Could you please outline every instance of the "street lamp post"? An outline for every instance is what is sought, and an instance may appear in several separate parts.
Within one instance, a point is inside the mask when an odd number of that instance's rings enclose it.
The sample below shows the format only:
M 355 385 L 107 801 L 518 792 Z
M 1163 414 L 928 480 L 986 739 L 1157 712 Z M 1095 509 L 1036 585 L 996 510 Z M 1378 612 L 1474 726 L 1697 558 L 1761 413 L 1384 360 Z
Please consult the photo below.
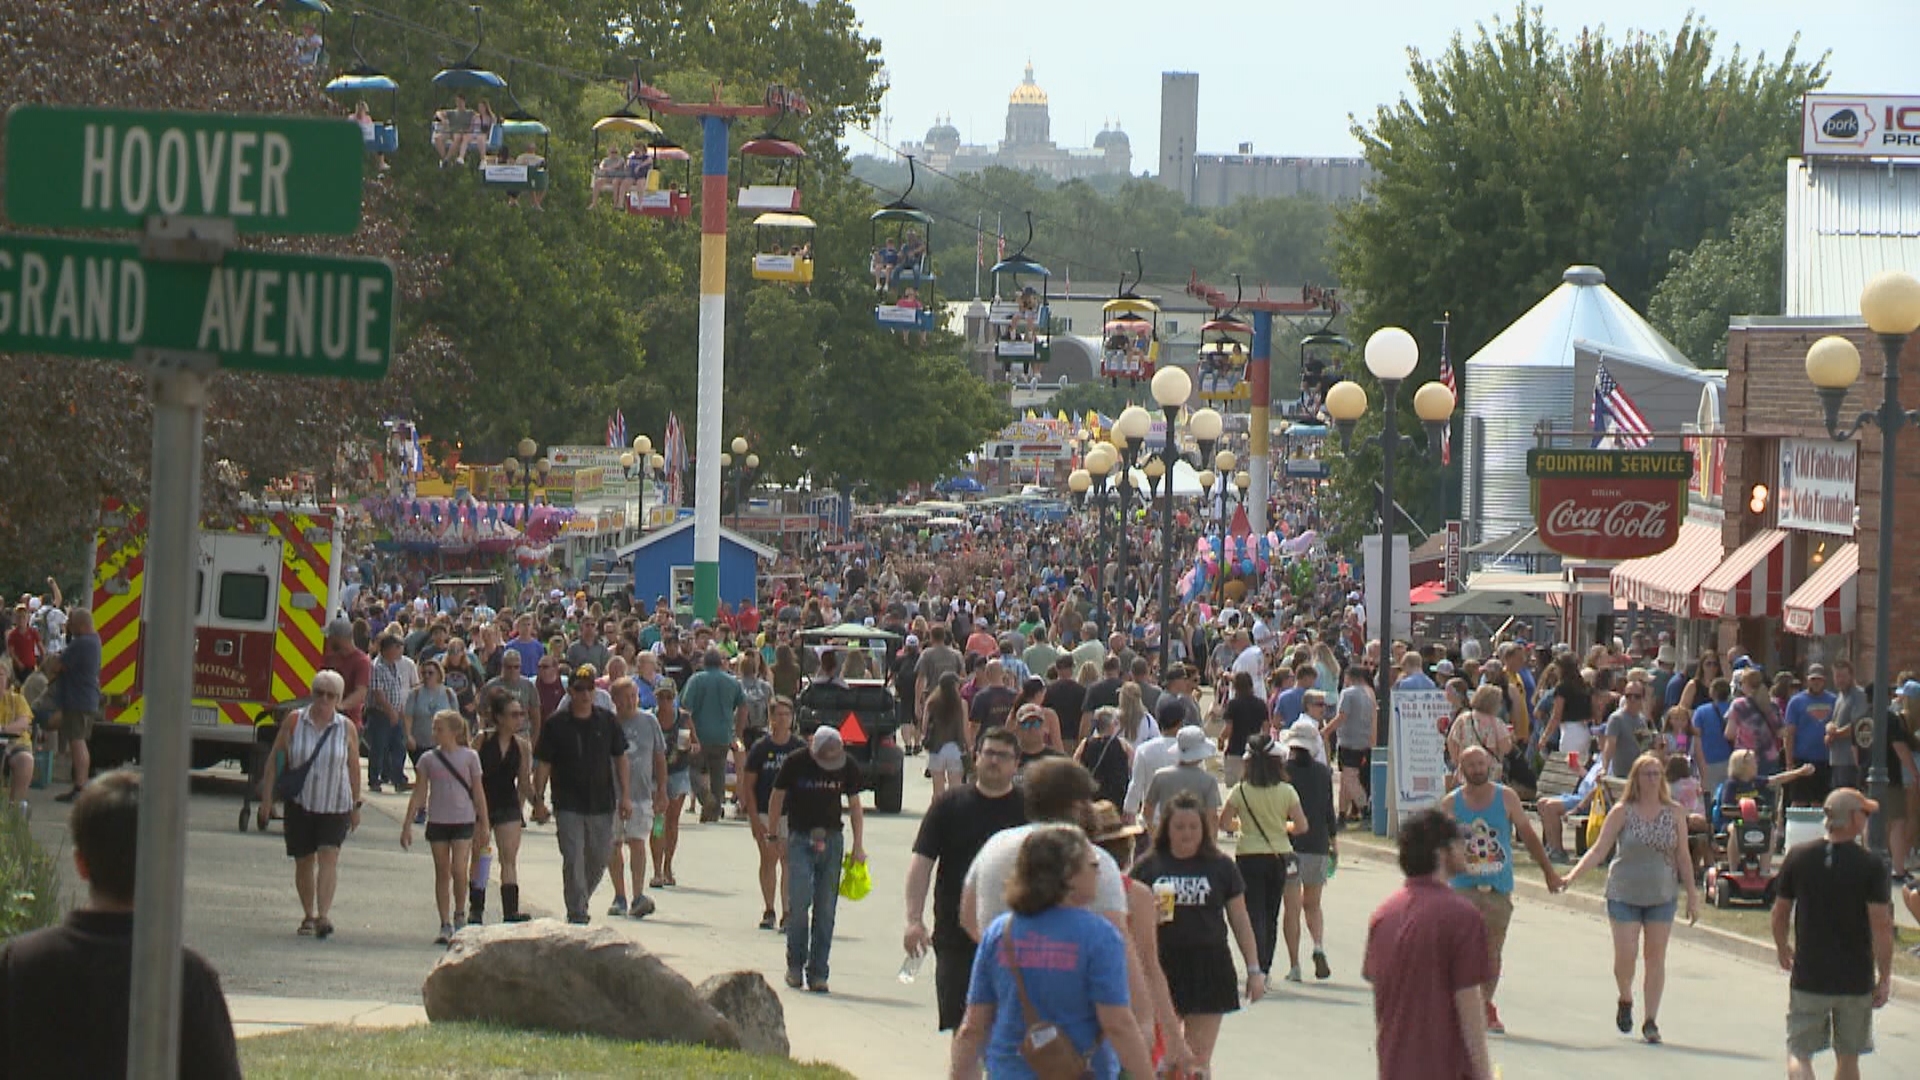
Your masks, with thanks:
M 1125 608 L 1131 576 L 1128 555 L 1128 530 L 1133 485 L 1131 473 L 1137 462 L 1145 439 L 1150 430 L 1151 420 L 1145 409 L 1139 406 L 1128 406 L 1115 421 L 1113 428 L 1113 446 L 1120 469 L 1116 480 L 1118 504 L 1118 531 L 1115 594 Z
M 1161 508 L 1161 540 L 1159 605 L 1160 627 L 1158 655 L 1159 671 L 1164 673 L 1168 665 L 1172 611 L 1173 502 L 1174 466 L 1183 459 L 1178 447 L 1176 427 L 1179 413 L 1186 403 L 1192 388 L 1191 380 L 1184 369 L 1169 364 L 1156 373 L 1151 383 L 1151 393 L 1162 411 L 1165 425 L 1165 438 L 1158 461 L 1165 472 Z M 1188 427 L 1196 442 L 1202 463 L 1214 456 L 1214 449 L 1224 429 L 1224 421 L 1214 409 L 1204 407 L 1189 418 Z
M 744 437 L 737 436 L 731 441 L 730 448 L 731 453 L 722 455 L 722 465 L 731 467 L 737 465 L 732 474 L 734 511 L 733 518 L 734 529 L 738 531 L 740 522 L 743 474 L 757 469 L 760 462 L 757 454 L 749 453 L 749 443 Z
M 1381 383 L 1383 427 L 1374 438 L 1382 452 L 1380 519 L 1381 551 L 1377 595 L 1381 633 L 1376 678 L 1377 709 L 1374 754 L 1377 762 L 1389 745 L 1392 685 L 1391 650 L 1393 626 L 1390 590 L 1394 579 L 1394 463 L 1400 448 L 1413 445 L 1412 438 L 1400 436 L 1397 425 L 1397 398 L 1402 382 L 1412 374 L 1418 364 L 1418 346 L 1411 334 L 1399 327 L 1383 327 L 1369 337 L 1364 352 L 1367 369 Z M 1330 388 L 1325 397 L 1325 409 L 1338 426 L 1343 452 L 1350 449 L 1355 425 L 1368 406 L 1366 391 L 1356 383 L 1346 380 Z M 1429 444 L 1436 444 L 1456 404 L 1452 391 L 1439 382 L 1428 382 L 1415 393 L 1415 412 L 1427 428 Z M 1383 785 L 1375 783 L 1375 832 L 1391 831 L 1392 822 L 1383 818 L 1379 789 Z M 1389 768 L 1388 792 L 1392 791 Z
M 622 454 L 620 461 L 629 479 L 637 481 L 637 505 L 635 527 L 636 534 L 643 533 L 645 529 L 645 485 L 653 472 L 663 467 L 665 458 L 654 451 L 652 442 L 649 436 L 642 434 L 633 439 L 632 450 Z
M 1105 632 L 1104 564 L 1109 546 L 1106 536 L 1108 503 L 1111 492 L 1107 479 L 1117 461 L 1111 447 L 1108 443 L 1097 443 L 1086 453 L 1084 469 L 1087 485 L 1087 491 L 1091 492 L 1096 524 L 1093 593 L 1095 623 Z
M 1870 822 L 1869 841 L 1875 852 L 1887 853 L 1889 813 L 1885 798 L 1888 784 L 1889 714 L 1892 700 L 1891 671 L 1891 607 L 1894 516 L 1895 456 L 1898 433 L 1906 426 L 1920 424 L 1920 411 L 1902 410 L 1899 395 L 1899 357 L 1910 335 L 1920 328 L 1920 278 L 1892 270 L 1874 277 L 1861 293 L 1860 308 L 1870 330 L 1877 336 L 1885 357 L 1882 400 L 1877 409 L 1860 413 L 1849 427 L 1841 427 L 1840 414 L 1850 387 L 1858 380 L 1861 364 L 1857 349 L 1843 337 L 1829 336 L 1816 341 L 1808 351 L 1805 368 L 1821 399 L 1830 436 L 1836 441 L 1852 440 L 1866 426 L 1878 427 L 1882 435 L 1877 546 L 1875 637 L 1872 712 L 1872 749 L 1868 776 L 1869 796 L 1882 804 Z
M 543 456 L 533 460 L 539 446 L 530 436 L 521 439 L 517 445 L 518 458 L 510 457 L 502 464 L 511 483 L 517 480 L 522 481 L 523 518 L 530 519 L 531 511 L 531 490 L 537 480 L 543 487 L 551 472 L 551 461 Z

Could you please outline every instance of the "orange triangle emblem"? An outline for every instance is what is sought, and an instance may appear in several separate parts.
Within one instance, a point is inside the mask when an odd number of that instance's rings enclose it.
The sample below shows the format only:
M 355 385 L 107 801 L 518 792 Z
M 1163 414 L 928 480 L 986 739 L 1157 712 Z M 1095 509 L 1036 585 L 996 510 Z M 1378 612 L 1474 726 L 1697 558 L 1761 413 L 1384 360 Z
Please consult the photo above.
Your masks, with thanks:
M 849 711 L 839 728 L 843 743 L 847 745 L 865 745 L 868 741 L 868 737 L 855 712 Z

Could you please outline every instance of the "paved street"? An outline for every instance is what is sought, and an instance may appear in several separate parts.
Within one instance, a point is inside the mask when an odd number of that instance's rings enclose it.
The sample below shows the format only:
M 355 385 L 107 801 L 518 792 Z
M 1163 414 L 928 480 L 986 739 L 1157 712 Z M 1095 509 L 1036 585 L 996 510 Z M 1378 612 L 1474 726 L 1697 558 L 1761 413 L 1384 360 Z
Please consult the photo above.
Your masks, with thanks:
M 418 1004 L 420 983 L 436 958 L 430 860 L 423 845 L 402 853 L 397 841 L 402 798 L 374 796 L 362 828 L 345 850 L 335 939 L 323 943 L 294 936 L 299 914 L 276 823 L 270 836 L 237 832 L 237 786 L 201 777 L 193 787 L 187 940 L 215 963 L 230 994 Z M 1785 979 L 1764 966 L 1676 940 L 1661 1024 L 1668 1043 L 1656 1049 L 1615 1033 L 1607 932 L 1603 919 L 1521 897 L 1508 948 L 1509 974 L 1499 997 L 1510 1034 L 1494 1044 L 1505 1077 L 1768 1077 L 1780 1075 Z M 912 986 L 898 984 L 903 875 L 918 814 L 867 818 L 876 892 L 860 904 L 841 904 L 830 998 L 782 990 L 795 1055 L 834 1062 L 875 1080 L 943 1076 L 945 1040 L 934 1032 L 930 965 Z M 1329 983 L 1291 987 L 1227 1020 L 1214 1072 L 1222 1078 L 1272 1075 L 1276 1056 L 1311 1065 L 1327 1076 L 1356 1077 L 1372 1073 L 1370 1001 L 1356 968 L 1368 912 L 1399 880 L 1388 864 L 1348 858 L 1328 890 L 1329 948 L 1336 975 Z M 677 870 L 683 886 L 659 892 L 660 913 L 645 921 L 611 920 L 697 981 L 716 972 L 754 967 L 777 986 L 783 963 L 781 936 L 755 929 L 759 908 L 746 826 L 731 823 L 686 828 Z M 1920 1001 L 1898 1001 L 1877 1015 L 1878 1053 L 1865 1061 L 1867 1077 L 1911 1076 L 1920 1056 Z M 533 829 L 521 859 L 526 902 L 537 916 L 560 909 L 558 858 L 550 829 Z M 50 845 L 61 843 L 63 816 L 46 791 L 35 791 L 35 831 Z M 917 774 L 908 781 L 907 806 L 925 805 L 929 787 Z M 595 909 L 602 912 L 612 893 L 603 884 Z

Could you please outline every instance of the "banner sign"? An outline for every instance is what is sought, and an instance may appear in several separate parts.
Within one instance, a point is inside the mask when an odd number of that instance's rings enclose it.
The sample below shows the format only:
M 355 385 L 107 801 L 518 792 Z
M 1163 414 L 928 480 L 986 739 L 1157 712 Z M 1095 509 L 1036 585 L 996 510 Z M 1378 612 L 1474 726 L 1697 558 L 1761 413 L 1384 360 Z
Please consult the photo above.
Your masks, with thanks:
M 1667 550 L 1676 542 L 1687 501 L 1687 486 L 1693 472 L 1693 453 L 1683 451 L 1564 450 L 1538 449 L 1528 452 L 1527 469 L 1531 482 L 1533 510 L 1541 543 L 1566 557 L 1619 560 L 1645 557 Z
M 1802 154 L 1806 156 L 1873 157 L 1920 160 L 1920 96 L 1818 94 L 1808 94 L 1803 98 Z
M 1779 465 L 1777 489 L 1777 516 L 1780 527 L 1851 537 L 1855 531 L 1857 458 L 1857 442 L 1837 442 L 1825 439 L 1782 439 L 1779 443 Z
M 1448 716 L 1450 707 L 1445 690 L 1395 690 L 1392 696 L 1391 741 L 1391 759 L 1397 797 L 1395 831 L 1399 823 L 1420 810 L 1436 805 L 1447 789 L 1446 743 L 1441 724 Z
M 1450 591 L 1462 587 L 1465 579 L 1463 557 L 1464 523 L 1459 520 L 1449 520 L 1445 524 L 1444 582 Z

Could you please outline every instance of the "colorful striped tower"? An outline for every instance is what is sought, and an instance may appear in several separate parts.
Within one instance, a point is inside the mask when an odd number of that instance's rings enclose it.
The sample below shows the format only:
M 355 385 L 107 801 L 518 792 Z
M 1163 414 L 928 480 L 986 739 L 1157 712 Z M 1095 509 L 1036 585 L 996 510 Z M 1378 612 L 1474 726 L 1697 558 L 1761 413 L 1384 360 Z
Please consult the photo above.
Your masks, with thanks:
M 724 345 L 727 233 L 729 207 L 728 178 L 731 117 L 716 113 L 702 114 L 701 256 L 695 462 L 694 615 L 698 619 L 712 620 L 717 612 L 721 481 L 721 453 L 724 385 Z
M 1246 508 L 1254 536 L 1263 535 L 1268 531 L 1267 512 L 1270 489 L 1271 358 L 1274 312 L 1257 308 L 1252 312 L 1253 334 L 1247 372 L 1251 395 L 1249 423 L 1249 473 L 1251 481 Z

